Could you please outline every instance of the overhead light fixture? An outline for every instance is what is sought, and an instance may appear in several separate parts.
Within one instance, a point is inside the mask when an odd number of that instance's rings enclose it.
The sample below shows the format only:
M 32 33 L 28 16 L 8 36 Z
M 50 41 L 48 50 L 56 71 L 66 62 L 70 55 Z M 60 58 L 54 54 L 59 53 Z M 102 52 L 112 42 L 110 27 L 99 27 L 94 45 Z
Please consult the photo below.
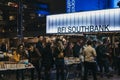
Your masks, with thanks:
M 15 16 L 9 16 L 9 19 L 10 21 L 15 20 Z
M 18 4 L 14 2 L 8 2 L 8 4 L 6 5 L 13 7 L 18 7 Z

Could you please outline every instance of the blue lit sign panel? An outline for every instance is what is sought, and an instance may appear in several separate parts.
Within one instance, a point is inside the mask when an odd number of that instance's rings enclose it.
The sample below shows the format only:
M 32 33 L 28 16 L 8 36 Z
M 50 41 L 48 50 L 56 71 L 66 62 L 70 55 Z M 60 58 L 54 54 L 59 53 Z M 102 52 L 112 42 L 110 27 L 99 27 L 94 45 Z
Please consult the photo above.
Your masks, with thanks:
M 100 2 L 98 2 L 98 0 L 92 0 L 92 1 L 91 0 L 66 0 L 66 11 L 67 13 L 71 13 L 71 12 L 88 11 L 88 10 L 98 10 L 98 9 L 103 8 L 99 6 L 99 4 L 101 5 L 103 5 L 103 3 L 102 4 Z M 101 0 L 100 0 L 101 1 Z M 105 0 L 104 1 L 105 1 Z M 105 2 L 104 2 L 105 3 Z M 98 3 L 99 3 L 99 4 Z
M 87 11 L 96 10 L 107 9 L 119 7 L 117 6 L 117 2 L 120 0 L 66 0 L 66 12 L 69 13 L 74 12 Z
M 113 1 L 113 6 L 114 8 L 118 8 L 118 5 L 117 4 L 120 0 L 113 0 L 114 2 Z
M 68 14 L 70 12 L 75 12 L 75 8 L 77 7 L 75 7 L 76 3 L 76 0 L 67 0 L 67 10 Z
M 38 14 L 45 15 L 51 14 L 47 11 L 43 10 L 39 10 L 35 12 Z
M 39 15 L 46 15 L 50 14 L 49 9 L 49 5 L 44 3 L 40 3 L 42 4 L 35 4 L 34 6 L 38 7 L 38 10 L 34 11 Z
M 51 15 L 47 16 L 47 21 L 46 26 L 47 24 L 46 33 L 75 33 L 90 32 L 100 32 L 115 31 L 120 31 L 120 10 L 119 8 L 117 9 L 113 9 L 103 10 L 91 11 L 85 12 L 71 13 L 67 14 Z

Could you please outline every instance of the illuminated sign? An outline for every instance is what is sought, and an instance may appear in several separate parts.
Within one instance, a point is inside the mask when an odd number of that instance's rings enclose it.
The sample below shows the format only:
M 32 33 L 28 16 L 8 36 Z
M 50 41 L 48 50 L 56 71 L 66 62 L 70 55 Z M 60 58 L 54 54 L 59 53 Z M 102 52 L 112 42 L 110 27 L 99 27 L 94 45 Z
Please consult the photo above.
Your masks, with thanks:
M 116 9 L 101 10 L 93 11 L 84 12 L 74 13 L 65 14 L 51 15 L 47 16 L 47 22 L 46 22 L 47 24 L 46 33 L 75 33 L 90 32 L 99 32 L 114 31 L 120 31 L 120 9 L 118 8 Z
M 86 11 L 95 10 L 108 9 L 113 8 L 112 4 L 113 5 L 117 3 L 114 3 L 116 2 L 119 0 L 114 0 L 114 1 L 113 3 L 113 0 L 91 0 L 93 1 L 89 0 L 66 0 L 66 12 L 69 13 L 75 12 Z
M 118 8 L 120 6 L 117 5 L 120 0 L 113 0 L 114 2 L 113 3 L 113 7 Z
M 49 5 L 45 3 L 37 3 L 33 5 L 38 8 L 35 12 L 40 16 L 49 15 L 50 14 L 49 9 Z
M 75 1 L 77 0 L 67 0 L 67 9 L 66 9 L 68 13 L 71 12 L 75 12 Z

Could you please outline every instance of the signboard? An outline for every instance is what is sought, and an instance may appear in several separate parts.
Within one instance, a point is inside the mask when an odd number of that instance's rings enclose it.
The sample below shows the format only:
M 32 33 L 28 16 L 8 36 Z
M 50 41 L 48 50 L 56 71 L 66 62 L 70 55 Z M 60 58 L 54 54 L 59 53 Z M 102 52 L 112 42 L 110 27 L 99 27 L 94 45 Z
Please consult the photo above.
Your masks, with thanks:
M 118 8 L 120 6 L 117 5 L 120 0 L 113 0 L 113 6 L 114 8 Z
M 93 11 L 83 12 L 73 13 L 65 14 L 51 15 L 47 16 L 47 20 L 46 25 L 47 25 L 46 29 L 46 33 L 75 33 L 90 32 L 100 32 L 115 31 L 120 31 L 120 8 L 116 8 L 118 9 L 113 9 L 101 10 Z
M 114 2 L 113 2 L 113 0 L 93 0 L 91 1 L 91 0 L 66 0 L 66 11 L 67 13 L 72 13 L 72 12 L 80 12 L 80 11 L 101 10 L 101 9 L 110 9 L 110 8 L 113 8 L 113 6 L 112 6 Z M 115 4 L 117 4 L 115 3 Z M 116 2 L 116 1 L 115 1 Z
M 75 11 L 76 6 L 75 8 L 76 2 L 76 0 L 65 0 L 67 1 L 66 4 L 66 9 L 68 13 L 71 12 L 75 12 L 76 10 Z

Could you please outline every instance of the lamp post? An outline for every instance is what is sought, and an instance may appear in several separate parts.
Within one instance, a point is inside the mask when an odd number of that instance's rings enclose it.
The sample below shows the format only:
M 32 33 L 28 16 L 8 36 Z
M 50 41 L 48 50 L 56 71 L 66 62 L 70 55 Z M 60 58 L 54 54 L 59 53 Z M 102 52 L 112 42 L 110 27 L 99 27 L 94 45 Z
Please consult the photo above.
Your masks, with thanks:
M 19 41 L 17 42 L 20 44 L 22 44 L 23 40 L 23 5 L 22 0 L 18 0 L 18 5 L 17 18 L 18 18 L 17 21 L 17 36 Z

